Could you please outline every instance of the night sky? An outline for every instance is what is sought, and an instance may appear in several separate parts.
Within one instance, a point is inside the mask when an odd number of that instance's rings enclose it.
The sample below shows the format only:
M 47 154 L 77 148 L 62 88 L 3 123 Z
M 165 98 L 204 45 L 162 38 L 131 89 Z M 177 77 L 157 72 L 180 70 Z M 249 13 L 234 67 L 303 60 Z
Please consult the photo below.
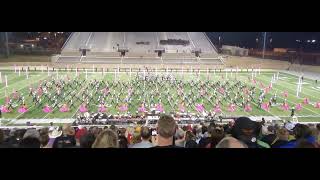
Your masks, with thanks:
M 267 48 L 297 48 L 302 47 L 306 49 L 313 50 L 320 50 L 320 32 L 267 32 Z M 207 32 L 208 36 L 212 39 L 215 44 L 218 44 L 218 37 L 221 36 L 221 44 L 236 45 L 241 47 L 250 48 L 262 48 L 263 44 L 263 36 L 264 32 Z M 316 43 L 308 43 L 307 40 L 316 40 Z M 258 43 L 256 42 L 256 38 L 258 38 Z M 301 42 L 297 42 L 296 40 L 301 40 Z M 272 40 L 270 44 L 270 39 Z

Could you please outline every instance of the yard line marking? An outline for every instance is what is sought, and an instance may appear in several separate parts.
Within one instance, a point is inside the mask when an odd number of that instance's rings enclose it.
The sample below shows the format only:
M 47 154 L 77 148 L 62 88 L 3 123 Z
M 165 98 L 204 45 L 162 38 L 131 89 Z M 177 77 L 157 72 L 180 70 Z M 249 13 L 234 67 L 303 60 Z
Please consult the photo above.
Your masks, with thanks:
M 319 115 L 320 117 L 320 114 L 306 107 L 303 107 L 303 108 L 308 110 L 309 111 L 314 113 L 315 114 Z M 295 105 L 296 104 L 298 103 L 293 102 L 288 99 L 287 100 L 287 101 Z M 274 86 L 273 85 L 273 89 L 277 89 L 277 90 L 281 91 L 281 90 L 277 88 Z M 280 95 L 279 98 L 284 100 L 284 97 L 283 99 Z M 276 84 L 277 85 L 281 86 L 282 85 Z M 263 79 L 263 81 L 267 81 L 265 80 Z M 283 85 L 282 87 L 284 87 Z

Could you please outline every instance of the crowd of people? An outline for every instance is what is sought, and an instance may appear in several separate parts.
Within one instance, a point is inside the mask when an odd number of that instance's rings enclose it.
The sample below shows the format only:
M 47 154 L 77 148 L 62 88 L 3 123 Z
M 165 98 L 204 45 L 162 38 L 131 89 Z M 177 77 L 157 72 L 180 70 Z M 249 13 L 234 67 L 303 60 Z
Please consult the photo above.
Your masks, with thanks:
M 173 117 L 169 115 L 161 115 L 155 128 L 152 128 L 141 125 L 126 128 L 114 126 L 93 126 L 89 127 L 81 126 L 72 126 L 68 124 L 58 127 L 51 126 L 40 129 L 36 129 L 31 127 L 27 129 L 4 129 L 0 130 L 0 148 L 319 148 L 320 136 L 320 124 L 314 125 L 307 125 L 288 122 L 283 125 L 273 124 L 267 124 L 263 118 L 261 122 L 253 121 L 246 117 L 241 117 L 224 125 L 212 122 L 208 124 L 178 126 Z

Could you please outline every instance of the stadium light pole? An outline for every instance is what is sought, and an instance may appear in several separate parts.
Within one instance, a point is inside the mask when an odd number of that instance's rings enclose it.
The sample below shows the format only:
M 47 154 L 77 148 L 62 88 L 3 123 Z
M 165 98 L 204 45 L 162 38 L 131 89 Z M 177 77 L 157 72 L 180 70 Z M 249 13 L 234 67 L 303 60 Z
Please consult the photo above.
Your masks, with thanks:
M 8 34 L 9 33 L 5 32 L 5 41 L 6 53 L 6 57 L 9 58 L 9 54 L 10 54 L 9 50 L 8 41 Z
M 267 32 L 264 32 L 264 38 L 263 51 L 263 57 L 262 57 L 264 60 L 265 55 L 266 41 L 266 36 Z

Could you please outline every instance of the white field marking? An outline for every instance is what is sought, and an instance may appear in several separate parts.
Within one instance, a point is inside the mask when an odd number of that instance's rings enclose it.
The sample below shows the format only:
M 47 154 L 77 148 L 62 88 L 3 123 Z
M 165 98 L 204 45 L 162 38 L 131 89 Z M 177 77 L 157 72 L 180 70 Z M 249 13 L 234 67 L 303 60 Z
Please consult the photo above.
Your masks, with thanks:
M 320 117 L 320 114 L 306 107 L 303 107 L 304 109 L 309 110 L 309 111 L 314 113 L 315 114 L 319 115 Z M 287 101 L 293 104 L 297 104 L 293 102 L 288 99 L 287 100 Z M 273 87 L 273 89 L 275 89 L 279 90 L 280 93 L 281 91 L 281 90 L 277 88 Z M 279 98 L 284 100 L 284 97 L 283 99 L 280 95 Z M 281 85 L 280 84 L 280 86 L 281 86 Z M 283 87 L 283 86 L 282 85 L 282 87 Z
M 288 88 L 284 86 L 279 83 L 275 84 L 282 87 L 285 89 L 287 89 L 289 90 L 288 91 L 292 91 L 292 92 L 296 93 L 295 90 L 293 90 L 289 88 L 289 89 Z M 304 92 L 302 92 L 300 93 L 311 97 L 312 97 L 316 99 L 320 99 L 319 98 L 312 95 L 310 95 Z M 289 83 L 285 81 L 281 81 L 284 83 L 286 83 L 290 85 L 294 85 L 295 86 L 294 84 Z M 313 89 L 309 89 L 307 90 L 311 90 Z M 316 92 L 318 91 L 312 90 Z M 265 81 L 267 80 L 262 80 Z M 267 77 L 266 75 L 265 77 Z
M 25 88 L 29 85 L 31 84 L 27 84 L 27 85 L 22 87 L 22 88 L 16 90 L 19 91 Z M 1 99 L 5 97 L 5 94 L 4 96 L 0 96 L 0 100 Z M 47 77 L 44 78 L 42 79 L 43 78 L 39 79 L 39 80 L 47 79 Z M 12 87 L 13 83 L 12 85 L 11 83 L 11 89 Z M 5 89 L 3 88 L 1 89 L 0 90 Z M 19 80 L 17 83 L 20 82 Z M 15 82 L 14 84 L 16 84 Z M 33 84 L 32 83 L 32 85 L 33 85 Z

